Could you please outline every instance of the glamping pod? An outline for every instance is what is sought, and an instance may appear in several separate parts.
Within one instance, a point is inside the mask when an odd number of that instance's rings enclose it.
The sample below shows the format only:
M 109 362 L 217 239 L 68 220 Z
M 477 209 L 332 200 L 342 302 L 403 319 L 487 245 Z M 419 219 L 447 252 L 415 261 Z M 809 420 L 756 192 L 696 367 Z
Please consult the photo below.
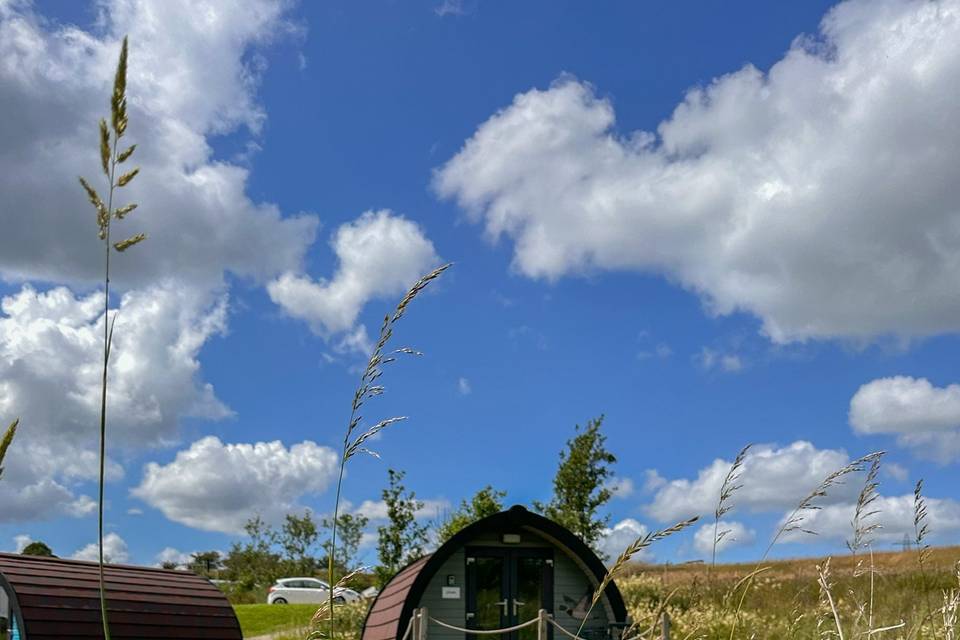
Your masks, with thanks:
M 108 615 L 112 637 L 117 640 L 190 639 L 241 640 L 242 634 L 234 611 L 221 591 L 206 579 L 190 572 L 108 564 L 105 568 Z M 27 640 L 67 639 L 72 640 L 103 639 L 103 631 L 100 615 L 97 563 L 0 553 L 0 613 L 7 621 L 0 638 Z
M 612 581 L 585 621 L 593 594 L 607 570 L 596 554 L 572 532 L 552 521 L 516 505 L 506 511 L 487 517 L 466 527 L 431 554 L 405 567 L 385 585 L 368 611 L 361 640 L 511 640 L 566 640 L 571 634 L 592 640 L 618 640 L 628 621 L 623 596 Z M 469 633 L 473 631 L 506 630 L 500 633 Z

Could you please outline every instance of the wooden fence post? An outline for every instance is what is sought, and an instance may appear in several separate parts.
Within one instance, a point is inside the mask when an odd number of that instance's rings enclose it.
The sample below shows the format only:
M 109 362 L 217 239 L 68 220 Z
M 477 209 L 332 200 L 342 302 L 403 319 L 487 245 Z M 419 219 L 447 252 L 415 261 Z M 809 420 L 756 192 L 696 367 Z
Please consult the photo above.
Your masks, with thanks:
M 538 640 L 548 640 L 548 612 L 544 609 L 540 609 L 538 613 L 538 624 L 537 628 L 538 634 Z
M 661 619 L 661 626 L 662 630 L 661 635 L 661 640 L 670 640 L 670 626 L 671 626 L 669 614 L 665 611 L 663 611 Z
M 423 607 L 419 609 L 419 615 L 418 634 L 416 640 L 427 640 L 427 633 L 429 620 L 427 607 Z

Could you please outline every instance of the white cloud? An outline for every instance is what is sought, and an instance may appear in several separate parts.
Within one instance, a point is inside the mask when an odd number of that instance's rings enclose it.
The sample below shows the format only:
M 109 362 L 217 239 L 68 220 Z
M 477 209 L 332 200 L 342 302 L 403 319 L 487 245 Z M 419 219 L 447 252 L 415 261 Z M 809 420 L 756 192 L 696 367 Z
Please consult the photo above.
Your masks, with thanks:
M 458 392 L 462 395 L 468 395 L 472 393 L 472 388 L 469 380 L 463 376 L 458 379 L 457 386 Z
M 130 34 L 128 142 L 139 144 L 133 159 L 143 171 L 120 196 L 142 205 L 116 232 L 145 231 L 150 241 L 117 259 L 116 283 L 127 288 L 174 277 L 197 286 L 218 286 L 225 270 L 264 281 L 285 270 L 298 267 L 315 234 L 317 220 L 311 216 L 283 219 L 275 205 L 252 202 L 245 193 L 248 170 L 213 157 L 208 137 L 245 128 L 256 133 L 267 116 L 254 99 L 261 69 L 253 63 L 256 46 L 290 30 L 283 16 L 283 3 L 254 0 L 206 3 L 202 10 L 189 0 L 162 2 L 107 0 L 102 3 L 102 35 L 42 20 L 25 2 L 8 5 L 0 15 L 0 48 L 4 144 L 0 152 L 0 190 L 4 195 L 4 232 L 0 237 L 0 274 L 3 278 L 89 284 L 99 281 L 102 267 L 93 213 L 76 179 L 81 174 L 100 184 L 96 147 L 98 119 L 108 114 L 109 94 L 122 34 Z
M 369 347 L 369 340 L 359 341 L 349 336 L 359 330 L 366 336 L 365 328 L 356 326 L 357 316 L 369 300 L 402 293 L 422 275 L 439 262 L 432 243 L 417 224 L 388 210 L 368 211 L 352 222 L 341 225 L 332 238 L 331 245 L 339 261 L 338 268 L 332 279 L 316 281 L 309 276 L 288 271 L 268 285 L 269 296 L 291 316 L 308 322 L 312 330 L 320 336 L 348 333 L 348 337 L 342 343 L 347 349 L 361 344 Z
M 753 446 L 746 457 L 738 484 L 743 485 L 733 496 L 732 503 L 736 508 L 753 512 L 781 511 L 795 506 L 824 480 L 826 476 L 847 464 L 851 460 L 843 450 L 818 449 L 808 442 L 797 441 L 788 446 L 779 448 L 768 445 Z M 657 488 L 650 503 L 646 507 L 646 512 L 661 522 L 682 520 L 695 515 L 706 516 L 715 510 L 723 481 L 733 461 L 718 459 L 699 471 L 695 479 L 679 479 L 667 481 Z M 838 486 L 825 498 L 825 502 L 844 501 L 860 489 L 851 483 Z
M 102 294 L 78 297 L 62 286 L 42 293 L 28 286 L 0 301 L 0 415 L 20 415 L 22 424 L 0 488 L 0 499 L 5 504 L 0 521 L 34 520 L 62 514 L 85 515 L 96 506 L 89 497 L 74 495 L 73 482 L 97 478 L 97 425 L 99 409 L 103 321 Z M 169 444 L 177 438 L 179 417 L 188 416 L 217 419 L 231 414 L 216 397 L 212 386 L 199 380 L 199 350 L 211 336 L 225 331 L 226 299 L 208 305 L 206 295 L 171 284 L 126 293 L 121 300 L 112 352 L 108 412 L 111 451 Z M 116 480 L 124 474 L 121 466 L 110 460 L 107 469 L 107 479 Z
M 438 17 L 455 16 L 462 16 L 475 11 L 479 0 L 472 0 L 468 8 L 465 0 L 442 0 L 438 5 L 434 7 L 434 12 Z
M 903 482 L 909 478 L 909 472 L 907 468 L 897 463 L 889 462 L 885 462 L 881 469 L 885 475 L 897 481 Z
M 743 363 L 740 357 L 736 354 L 722 353 L 707 347 L 703 347 L 697 358 L 700 365 L 706 372 L 716 368 L 729 373 L 735 373 L 743 370 Z
M 633 480 L 627 477 L 615 477 L 605 486 L 610 490 L 615 498 L 626 498 L 631 496 L 635 492 L 635 488 Z
M 97 120 L 108 113 L 110 89 L 122 34 L 130 34 L 129 142 L 139 144 L 133 159 L 143 172 L 121 195 L 142 205 L 116 232 L 146 231 L 149 242 L 114 259 L 113 289 L 124 293 L 115 337 L 110 405 L 111 450 L 168 445 L 178 440 L 178 421 L 185 416 L 215 419 L 230 413 L 200 378 L 198 354 L 208 339 L 226 328 L 226 271 L 262 283 L 299 267 L 319 224 L 315 216 L 283 217 L 275 205 L 251 201 L 245 193 L 248 169 L 214 156 L 209 138 L 226 133 L 256 136 L 266 116 L 254 97 L 264 64 L 256 49 L 279 35 L 297 35 L 284 16 L 285 4 L 258 0 L 196 3 L 178 0 L 158 4 L 135 0 L 106 0 L 100 4 L 96 29 L 90 32 L 38 17 L 30 3 L 6 3 L 0 11 L 0 109 L 3 113 L 0 171 L 4 230 L 0 237 L 0 278 L 10 283 L 55 281 L 86 292 L 101 281 L 102 257 L 94 216 L 76 179 L 79 174 L 100 182 L 96 150 Z M 0 489 L 1 521 L 14 521 L 89 514 L 97 505 L 78 491 L 77 483 L 95 478 L 99 337 L 102 333 L 101 297 L 58 288 L 40 293 L 26 286 L 3 300 L 0 329 L 0 415 L 21 415 L 23 424 Z M 123 474 L 122 466 L 110 460 L 107 476 L 114 480 Z
M 155 556 L 156 565 L 161 566 L 165 563 L 173 563 L 178 566 L 186 566 L 190 564 L 192 560 L 191 553 L 180 551 L 172 547 L 166 547 Z
M 953 2 L 851 0 L 831 9 L 821 24 L 819 39 L 799 38 L 766 74 L 750 65 L 691 91 L 655 132 L 617 133 L 612 100 L 599 97 L 590 85 L 564 78 L 546 90 L 529 90 L 481 125 L 460 152 L 434 174 L 437 194 L 454 200 L 494 238 L 507 235 L 514 244 L 514 267 L 527 276 L 548 279 L 597 270 L 628 270 L 661 273 L 701 296 L 712 314 L 747 312 L 761 318 L 764 332 L 777 342 L 822 338 L 870 339 L 881 335 L 922 336 L 960 330 L 958 201 L 960 190 L 955 168 L 960 162 L 960 129 L 953 125 L 960 107 L 960 47 L 960 6 Z
M 880 496 L 870 507 L 878 513 L 867 522 L 881 526 L 869 537 L 880 543 L 896 543 L 903 540 L 905 535 L 914 538 L 914 497 L 912 493 L 899 496 Z M 852 539 L 852 522 L 855 509 L 855 502 L 829 505 L 819 510 L 809 512 L 805 515 L 804 528 L 818 533 L 814 538 L 844 541 Z M 960 503 L 950 499 L 925 498 L 927 506 L 927 522 L 932 542 L 951 543 L 960 531 Z M 792 532 L 784 537 L 785 541 L 810 542 L 812 537 L 798 532 Z
M 849 420 L 858 433 L 908 433 L 952 429 L 960 426 L 960 385 L 954 384 L 942 388 L 933 386 L 927 379 L 904 376 L 897 376 L 874 380 L 861 386 L 850 401 Z
M 667 484 L 667 480 L 661 476 L 657 470 L 653 469 L 648 469 L 644 471 L 644 481 L 642 487 L 643 494 L 651 494 Z
M 637 539 L 647 534 L 649 530 L 646 526 L 631 518 L 627 518 L 618 522 L 612 527 L 604 530 L 598 543 L 599 550 L 606 556 L 608 563 L 612 561 Z M 638 561 L 648 560 L 652 557 L 649 549 L 645 549 L 633 557 Z
M 442 514 L 449 511 L 451 507 L 450 501 L 444 499 L 427 499 L 419 501 L 424 505 L 414 513 L 417 519 L 436 519 Z M 386 503 L 382 500 L 365 500 L 353 511 L 359 515 L 363 515 L 371 521 L 382 521 L 388 518 Z
M 15 536 L 14 535 L 15 553 L 21 553 L 27 546 L 33 542 L 33 540 L 30 535 L 24 534 L 20 534 Z
M 735 521 L 725 521 L 721 520 L 717 529 L 717 534 L 727 532 L 721 538 L 717 545 L 717 554 L 732 547 L 753 543 L 756 538 L 756 532 L 746 527 L 743 523 Z M 694 536 L 694 548 L 701 554 L 708 557 L 712 555 L 715 532 L 714 523 L 706 523 L 697 530 Z
M 202 530 L 239 533 L 249 518 L 259 515 L 270 521 L 277 521 L 284 515 L 300 508 L 297 501 L 302 495 L 319 493 L 325 490 L 336 472 L 339 456 L 332 450 L 307 441 L 286 448 L 280 441 L 249 444 L 223 444 L 217 437 L 209 436 L 195 442 L 188 448 L 180 451 L 170 464 L 147 463 L 142 481 L 131 493 L 162 512 L 168 519 Z
M 126 563 L 129 559 L 129 553 L 127 544 L 117 533 L 111 532 L 105 535 L 103 540 L 104 558 L 106 562 L 117 564 Z M 76 560 L 96 562 L 99 556 L 99 548 L 97 542 L 92 542 L 74 553 L 71 557 Z
M 861 386 L 850 400 L 850 423 L 858 433 L 908 433 L 920 431 L 933 431 L 960 427 L 960 385 L 952 384 L 945 387 L 935 387 L 925 378 L 912 378 L 908 376 L 895 376 L 891 378 L 880 378 Z
M 861 386 L 851 399 L 848 417 L 851 425 L 856 432 L 863 434 L 896 434 L 901 445 L 913 449 L 918 455 L 945 463 L 955 460 L 960 454 L 960 385 L 952 384 L 945 387 L 936 387 L 926 379 L 906 376 L 896 376 L 874 380 Z
M 672 347 L 664 343 L 659 343 L 651 350 L 640 350 L 637 355 L 638 359 L 644 360 L 652 358 L 665 359 L 669 358 L 673 353 Z

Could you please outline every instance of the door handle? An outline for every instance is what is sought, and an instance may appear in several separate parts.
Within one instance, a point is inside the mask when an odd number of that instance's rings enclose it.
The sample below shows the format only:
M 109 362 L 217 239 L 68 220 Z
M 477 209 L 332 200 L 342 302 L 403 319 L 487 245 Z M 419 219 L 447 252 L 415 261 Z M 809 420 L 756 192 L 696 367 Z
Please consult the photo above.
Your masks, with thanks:
M 525 602 L 519 601 L 515 598 L 512 600 L 513 606 L 513 615 L 515 618 L 518 614 L 518 607 L 526 604 Z

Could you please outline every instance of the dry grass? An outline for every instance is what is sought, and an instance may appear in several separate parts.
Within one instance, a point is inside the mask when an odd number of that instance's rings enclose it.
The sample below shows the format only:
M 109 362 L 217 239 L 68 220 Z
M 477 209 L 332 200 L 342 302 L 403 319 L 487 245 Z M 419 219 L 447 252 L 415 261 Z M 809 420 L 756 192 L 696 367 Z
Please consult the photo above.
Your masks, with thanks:
M 19 418 L 11 423 L 0 440 L 0 476 L 2 476 L 3 470 L 3 462 L 7 452 L 14 439 L 19 423 Z
M 104 118 L 99 121 L 99 153 L 100 165 L 107 182 L 108 195 L 105 203 L 95 188 L 84 178 L 80 176 L 79 181 L 95 211 L 99 239 L 103 242 L 104 254 L 104 325 L 100 420 L 98 520 L 99 589 L 100 593 L 101 614 L 105 639 L 110 640 L 110 631 L 107 616 L 103 570 L 103 515 L 107 409 L 108 368 L 116 313 L 111 321 L 109 317 L 111 263 L 111 248 L 121 253 L 146 239 L 145 233 L 138 233 L 119 242 L 111 244 L 112 222 L 125 219 L 138 205 L 133 203 L 114 208 L 114 197 L 117 190 L 126 186 L 139 174 L 139 167 L 119 175 L 120 168 L 134 153 L 136 144 L 121 150 L 118 146 L 128 127 L 126 88 L 127 75 L 128 41 L 124 36 L 119 56 L 110 103 L 110 125 Z
M 735 618 L 735 604 L 729 599 L 732 588 L 755 569 L 755 563 L 719 564 L 711 571 L 708 564 L 659 565 L 634 563 L 627 566 L 616 580 L 640 629 L 657 618 L 662 604 L 670 598 L 664 609 L 672 616 L 674 638 L 683 638 L 693 631 L 693 637 L 716 639 L 728 637 Z M 919 572 L 916 551 L 874 553 L 876 589 L 874 607 L 875 629 L 904 622 L 904 628 L 877 633 L 870 637 L 917 639 L 949 638 L 942 619 L 952 617 L 955 625 L 960 599 L 956 567 L 960 559 L 960 547 L 931 548 L 926 560 L 926 576 Z M 737 639 L 822 638 L 823 596 L 818 566 L 823 567 L 826 558 L 804 558 L 765 562 L 767 570 L 756 577 L 752 597 L 746 600 L 740 613 Z M 862 593 L 869 586 L 869 576 L 863 573 L 860 557 L 845 555 L 830 559 L 828 583 L 845 630 L 851 627 L 860 614 L 857 602 L 850 594 Z M 934 615 L 927 615 L 926 595 L 934 602 Z M 946 597 L 953 605 L 941 612 Z M 864 637 L 863 633 L 844 638 Z
M 429 284 L 438 278 L 452 265 L 448 263 L 423 276 L 413 284 L 397 305 L 392 315 L 388 314 L 383 319 L 375 348 L 368 361 L 352 400 L 350 417 L 344 435 L 332 518 L 330 550 L 336 550 L 336 539 L 344 476 L 347 462 L 357 454 L 366 454 L 379 458 L 379 453 L 368 448 L 367 442 L 390 425 L 403 421 L 407 417 L 393 417 L 381 420 L 369 427 L 363 428 L 363 418 L 360 412 L 368 400 L 378 397 L 384 393 L 385 387 L 380 383 L 385 367 L 401 356 L 419 356 L 420 352 L 408 347 L 385 351 L 393 336 L 396 323 L 404 316 L 409 305 Z M 330 589 L 328 601 L 317 609 L 311 621 L 313 629 L 307 639 L 334 638 L 339 630 L 335 622 L 336 610 L 334 599 L 334 589 Z M 334 552 L 328 555 L 328 584 L 334 584 Z M 350 579 L 363 569 L 356 569 L 340 579 L 335 586 L 345 586 Z
M 679 586 L 706 581 L 709 566 L 701 561 L 682 564 L 665 564 L 633 563 L 623 570 L 623 578 L 629 578 L 638 575 L 656 576 L 667 586 Z M 816 581 L 816 564 L 825 558 L 789 558 L 768 561 L 764 576 L 778 580 L 801 579 L 811 581 Z M 874 551 L 876 568 L 883 576 L 917 573 L 917 551 Z M 931 547 L 927 556 L 927 566 L 933 572 L 950 573 L 960 558 L 960 546 Z M 756 565 L 752 562 L 718 564 L 714 571 L 718 579 L 726 581 L 739 579 L 751 571 Z M 853 575 L 860 559 L 852 555 L 834 556 L 831 563 L 832 572 L 836 575 Z
M 960 547 L 933 549 L 924 543 L 929 531 L 921 481 L 915 491 L 914 523 L 916 551 L 876 553 L 873 548 L 879 471 L 883 452 L 861 457 L 827 476 L 783 521 L 757 563 L 718 565 L 699 562 L 676 566 L 635 564 L 613 568 L 608 575 L 621 574 L 618 583 L 629 605 L 634 629 L 649 629 L 634 639 L 655 638 L 655 625 L 662 612 L 670 614 L 674 636 L 683 638 L 726 639 L 804 638 L 850 640 L 857 638 L 895 638 L 899 640 L 955 639 L 960 599 Z M 852 475 L 865 472 L 864 482 L 855 506 L 848 546 L 850 554 L 835 558 L 768 561 L 767 557 L 775 544 L 788 532 L 815 534 L 807 528 L 806 517 L 832 489 Z M 719 494 L 714 526 L 727 511 L 745 460 L 745 448 L 734 462 Z M 714 548 L 720 539 L 715 532 Z

